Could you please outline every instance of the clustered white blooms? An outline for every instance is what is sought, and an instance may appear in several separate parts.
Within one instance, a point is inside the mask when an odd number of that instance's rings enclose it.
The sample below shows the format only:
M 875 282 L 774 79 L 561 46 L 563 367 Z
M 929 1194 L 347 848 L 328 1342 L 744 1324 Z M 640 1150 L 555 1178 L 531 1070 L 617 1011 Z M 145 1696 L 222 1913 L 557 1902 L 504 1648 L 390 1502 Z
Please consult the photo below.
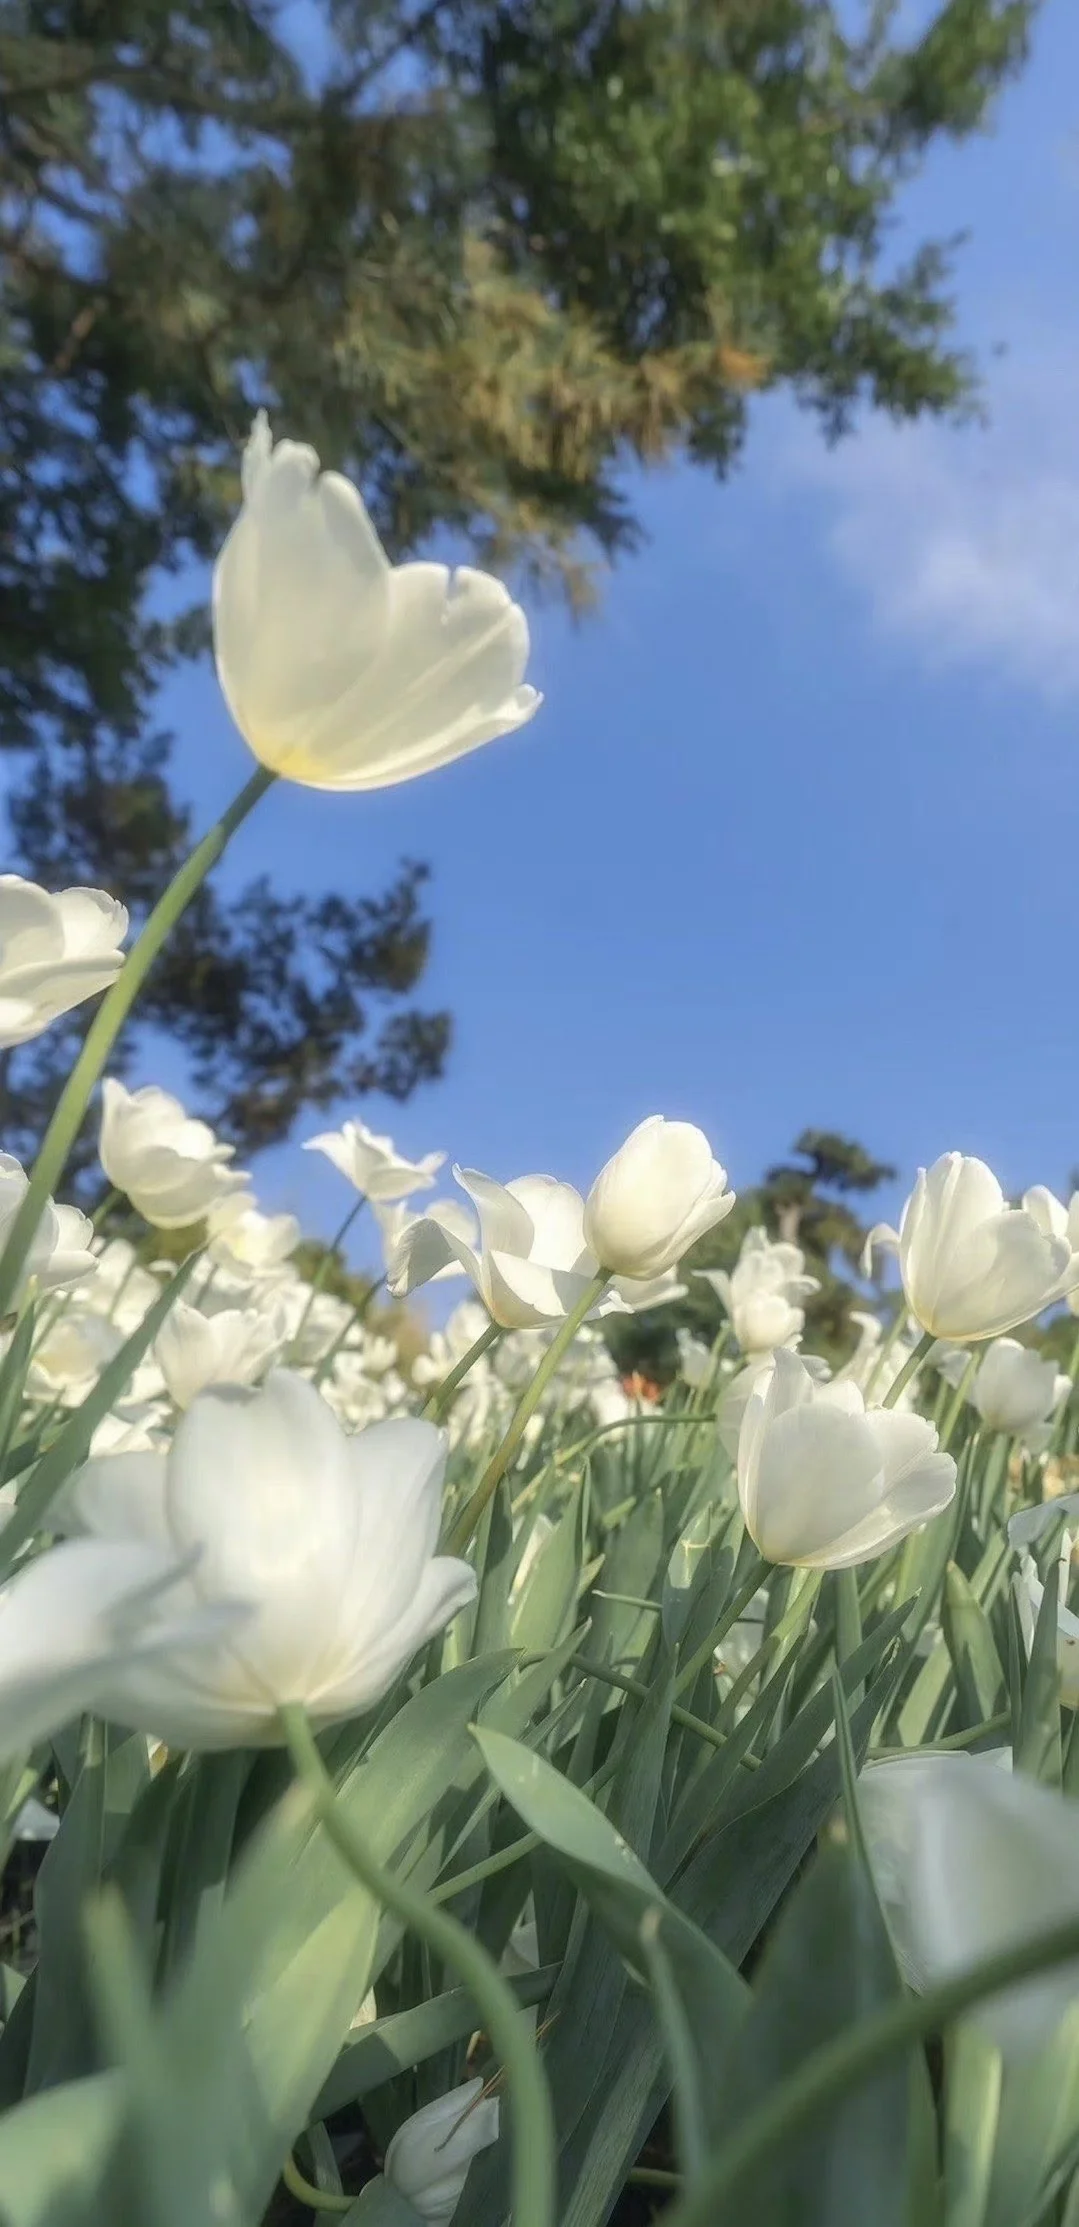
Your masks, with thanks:
M 200 1255 L 162 1315 L 170 1269 L 144 1242 L 100 1235 L 77 1209 L 44 1200 L 2 1332 L 7 1358 L 27 1333 L 28 1442 L 56 1427 L 57 1411 L 92 1403 L 79 1464 L 0 1593 L 0 1762 L 12 1762 L 86 1710 L 181 1751 L 277 1745 L 298 1705 L 317 1728 L 369 1713 L 479 1595 L 477 1567 L 455 1551 L 460 1497 L 443 1534 L 446 1460 L 498 1445 L 507 1561 L 506 1628 L 516 1646 L 530 1614 L 589 1498 L 594 1440 L 656 1421 L 708 1438 L 672 1558 L 653 1467 L 632 1515 L 655 1519 L 661 1599 L 595 1588 L 595 1603 L 661 1613 L 665 1646 L 678 1623 L 681 1570 L 713 1549 L 717 1511 L 750 1570 L 714 1664 L 723 1691 L 771 1657 L 773 1599 L 745 1540 L 781 1571 L 781 1620 L 834 1601 L 835 1656 L 849 1573 L 962 1503 L 947 1434 L 915 1410 L 917 1363 L 964 1384 L 1002 1482 L 1013 1438 L 1034 1453 L 1048 1445 L 1071 1380 L 1010 1334 L 1061 1301 L 1079 1315 L 1079 1192 L 1066 1205 L 1038 1186 L 1012 1207 L 985 1163 L 951 1152 L 919 1175 L 898 1227 L 870 1237 L 897 1250 L 905 1311 L 885 1336 L 876 1315 L 857 1316 L 858 1348 L 838 1371 L 798 1351 L 815 1280 L 798 1245 L 751 1228 L 731 1268 L 701 1272 L 727 1311 L 740 1362 L 681 1332 L 681 1383 L 662 1417 L 641 1378 L 620 1375 L 599 1320 L 681 1297 L 686 1255 L 731 1212 L 735 1198 L 702 1130 L 655 1114 L 638 1124 L 585 1193 L 547 1173 L 501 1182 L 472 1170 L 454 1170 L 468 1201 L 407 1202 L 433 1189 L 445 1154 L 411 1159 L 357 1119 L 308 1140 L 371 1205 L 390 1291 L 401 1298 L 445 1276 L 464 1275 L 473 1290 L 411 1362 L 393 1324 L 312 1281 L 297 1264 L 299 1220 L 263 1211 L 228 1145 L 164 1089 L 103 1083 L 100 1165 L 151 1231 L 197 1231 Z M 297 443 L 274 443 L 260 414 L 244 455 L 244 504 L 214 574 L 215 645 L 222 687 L 241 733 L 264 766 L 315 788 L 364 789 L 412 778 L 526 722 L 540 701 L 524 680 L 529 638 L 523 615 L 497 580 L 432 564 L 389 565 L 357 492 Z M 1022 1775 L 1000 1754 L 920 1754 L 864 1766 L 858 1802 L 881 1902 L 908 1983 L 926 1989 L 1053 1919 L 1079 1914 L 1079 1849 L 1070 1801 Z M 100 891 L 45 891 L 0 876 L 0 1046 L 24 1042 L 119 975 L 127 914 Z M 1079 1711 L 1079 1615 L 1070 1600 L 1078 1494 L 1012 1516 L 1007 1572 L 1027 1656 L 1057 1671 L 1061 1701 Z M 474 2078 L 411 2115 L 387 2144 L 384 2180 L 430 2227 L 450 2227 L 472 2160 L 499 2137 L 499 2102 Z M 1079 1973 L 1067 1964 L 1000 1994 L 976 2014 L 1007 2060 L 1041 2048 L 1076 2000 Z M 533 1458 L 542 1484 L 570 1454 L 575 1496 L 556 1519 L 507 1468 Z M 28 1195 L 25 1171 L 0 1154 L 0 1252 Z M 130 1337 L 143 1349 L 107 1413 L 101 1381 Z M 0 1518 L 13 1553 L 20 1501 L 7 1483 Z M 528 1970 L 540 1953 L 528 1903 L 510 1945 L 529 1935 Z M 354 2026 L 378 2014 L 371 1992 L 348 2004 Z M 607 1559 L 603 1543 L 582 1576 L 582 1600 Z M 908 1554 L 882 1572 L 890 1602 Z M 569 1421 L 568 1442 L 550 1458 L 547 1440 Z M 564 1638 L 578 1603 L 558 1598 Z
M 806 1274 L 805 1254 L 794 1242 L 772 1242 L 764 1230 L 756 1226 L 746 1232 L 736 1264 L 730 1272 L 698 1269 L 697 1274 L 708 1283 L 726 1308 L 737 1343 L 747 1358 L 766 1353 L 779 1346 L 797 1346 L 805 1327 L 805 1314 L 800 1302 L 819 1289 L 819 1279 Z
M 726 1217 L 735 1200 L 701 1130 L 654 1115 L 642 1123 L 600 1172 L 586 1199 L 573 1186 L 546 1175 L 527 1175 L 503 1185 L 476 1170 L 455 1169 L 456 1179 L 474 1204 L 479 1224 L 479 1244 L 466 1242 L 443 1217 L 421 1216 L 403 1229 L 390 1272 L 391 1290 L 404 1297 L 456 1262 L 467 1273 L 494 1322 L 507 1329 L 527 1329 L 562 1320 L 580 1306 L 603 1270 L 608 1288 L 593 1295 L 599 1313 L 650 1307 L 681 1295 L 671 1271 L 695 1239 Z

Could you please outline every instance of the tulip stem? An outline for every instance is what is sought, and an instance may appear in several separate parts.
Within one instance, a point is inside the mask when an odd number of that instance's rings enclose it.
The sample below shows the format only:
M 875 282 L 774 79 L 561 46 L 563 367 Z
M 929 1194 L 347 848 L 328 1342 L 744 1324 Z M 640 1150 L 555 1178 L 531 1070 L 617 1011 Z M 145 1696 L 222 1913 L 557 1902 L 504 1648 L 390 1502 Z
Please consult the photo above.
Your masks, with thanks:
M 837 1570 L 833 1572 L 836 1622 L 835 1647 L 837 1665 L 842 1666 L 862 1645 L 863 1629 L 857 1570 L 850 1568 Z M 864 1685 L 860 1682 L 853 1689 L 849 1698 L 852 1708 L 863 1698 Z
M 555 2133 L 550 2095 L 544 2071 L 525 2016 L 490 1955 L 467 1929 L 416 1887 L 383 1867 L 340 1804 L 303 1706 L 289 1703 L 279 1714 L 295 1772 L 310 1792 L 323 1827 L 347 1867 L 370 1895 L 410 1930 L 444 1963 L 454 1970 L 471 1993 L 493 2049 L 502 2064 L 512 2108 L 513 2144 L 509 2211 L 516 2227 L 555 2227 Z
M 314 1305 L 323 1288 L 332 1263 L 362 1208 L 367 1203 L 365 1195 L 361 1195 L 353 1204 L 327 1245 L 310 1281 L 308 1296 L 289 1349 L 291 1363 L 299 1357 L 301 1340 Z
M 93 1091 L 145 979 L 173 927 L 185 911 L 234 834 L 276 777 L 261 766 L 186 860 L 150 914 L 119 975 L 99 1007 L 49 1123 L 35 1161 L 30 1182 L 0 1256 L 0 1319 L 7 1314 L 48 1196 L 54 1193 L 82 1124 Z
M 883 1397 L 881 1404 L 885 1409 L 894 1407 L 902 1393 L 924 1361 L 935 1341 L 933 1333 L 925 1331 Z
M 421 1418 L 441 1422 L 449 1408 L 460 1384 L 476 1362 L 505 1334 L 502 1327 L 492 1319 L 443 1380 L 434 1387 L 420 1410 Z
M 459 1556 L 471 1540 L 484 1511 L 523 1439 L 527 1425 L 560 1361 L 610 1280 L 610 1271 L 600 1270 L 591 1280 L 576 1304 L 564 1318 L 517 1407 L 506 1433 L 487 1466 L 479 1483 L 450 1529 L 443 1552 Z
M 312 2210 L 340 2216 L 352 2210 L 357 2202 L 357 2197 L 337 2194 L 322 2190 L 307 2180 L 298 2167 L 290 2151 L 282 2167 L 281 2178 L 283 2184 L 289 2193 Z
M 896 2054 L 943 2030 L 975 2006 L 1020 1981 L 1063 1963 L 1079 1954 L 1079 1919 L 1073 1918 L 986 1959 L 921 1997 L 907 1997 L 860 2021 L 817 2050 L 748 2117 L 677 2204 L 664 2214 L 665 2227 L 711 2227 L 721 2208 L 768 2159 L 788 2150 L 794 2137 L 852 2091 L 861 2086 Z
M 348 1320 L 314 1370 L 311 1379 L 314 1388 L 319 1388 L 354 1329 L 362 1328 L 378 1294 L 385 1286 L 387 1278 L 383 1274 L 370 1288 L 359 1303 L 354 1307 Z
M 674 1689 L 676 1696 L 689 1688 L 706 1662 L 710 1660 L 760 1588 L 768 1567 L 763 1558 L 758 1558 L 749 1576 L 725 1610 L 719 1622 L 707 1639 L 703 1641 L 679 1670 Z

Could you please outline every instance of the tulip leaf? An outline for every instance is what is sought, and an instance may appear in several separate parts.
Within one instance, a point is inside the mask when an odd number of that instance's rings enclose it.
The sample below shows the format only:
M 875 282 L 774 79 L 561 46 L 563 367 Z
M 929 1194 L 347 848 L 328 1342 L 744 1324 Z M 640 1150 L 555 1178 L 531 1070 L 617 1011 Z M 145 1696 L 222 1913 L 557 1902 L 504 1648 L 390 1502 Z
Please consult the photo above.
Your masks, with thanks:
M 955 1677 L 960 1727 L 982 1724 L 1000 1708 L 1005 1688 L 1005 1677 L 989 1622 L 970 1584 L 955 1562 L 949 1564 L 945 1576 L 941 1617 L 943 1634 Z
M 1058 1655 L 1059 1562 L 1054 1556 L 1047 1573 L 1022 1684 L 1018 1726 L 1014 1742 L 1014 1768 L 1059 1788 L 1062 1774 Z
M 99 2178 L 115 2142 L 123 2115 L 124 2087 L 120 2074 L 111 2071 L 51 2088 L 5 2112 L 0 2119 L 0 2187 L 4 2227 L 99 2227 L 103 2215 L 97 2195 Z
M 312 2109 L 311 2121 L 320 2121 L 458 2041 L 468 2039 L 480 2023 L 476 2006 L 467 1988 L 452 1989 L 408 2009 L 371 2022 L 344 2046 Z M 547 1966 L 509 1981 L 517 2000 L 525 2007 L 546 2002 L 557 1977 L 557 1966 Z
M 509 1486 L 503 1477 L 490 1504 L 485 1525 L 485 1550 L 471 1645 L 472 1656 L 478 1657 L 506 1646 L 510 1639 L 510 1590 L 516 1557 Z
M 557 1644 L 573 1616 L 580 1588 L 582 1561 L 582 1498 L 576 1493 L 552 1529 L 541 1541 L 510 1618 L 512 1644 L 524 1650 L 545 1650 Z
M 1041 2216 L 1045 2190 L 1061 2158 L 1074 2155 L 1079 2133 L 1079 2008 L 1073 2007 L 1047 2045 L 1034 2055 L 1009 2064 L 1003 2084 L 984 2227 L 1012 2227 Z
M 944 2131 L 944 2181 L 947 2227 L 985 2227 L 1001 2102 L 1002 2060 L 999 2052 L 973 2021 L 962 2022 L 947 2035 Z
M 182 1264 L 151 1305 L 140 1323 L 103 1369 L 91 1393 L 69 1417 L 46 1452 L 40 1457 L 19 1493 L 15 1509 L 0 1535 L 0 1573 L 10 1569 L 19 1549 L 41 1528 L 52 1500 L 69 1475 L 86 1460 L 94 1432 L 114 1406 L 141 1360 L 151 1347 L 166 1316 L 181 1293 L 198 1256 L 193 1254 Z
M 751 2007 L 732 2048 L 717 2071 L 719 2134 L 733 2132 L 814 2050 L 902 1993 L 890 1944 L 866 1869 L 849 1848 L 835 1844 L 824 1849 L 784 1910 L 764 1958 Z M 933 2213 L 925 2209 L 924 2175 L 920 2175 L 919 2209 L 915 2212 L 912 2179 L 918 2147 L 913 2137 L 911 2062 L 898 2059 L 846 2097 L 828 2118 L 779 2144 L 752 2180 L 743 2180 L 732 2201 L 717 2208 L 713 2227 L 744 2227 L 747 2216 L 765 2218 L 772 2227 L 914 2227 L 928 2227 Z

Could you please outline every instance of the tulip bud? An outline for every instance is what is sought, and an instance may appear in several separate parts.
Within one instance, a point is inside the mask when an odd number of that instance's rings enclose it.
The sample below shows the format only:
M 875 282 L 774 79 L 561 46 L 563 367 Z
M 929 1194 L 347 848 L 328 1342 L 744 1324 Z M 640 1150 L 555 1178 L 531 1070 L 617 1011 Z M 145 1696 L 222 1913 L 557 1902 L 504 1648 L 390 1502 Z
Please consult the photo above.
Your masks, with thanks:
M 397 2130 L 387 2149 L 384 2166 L 385 2177 L 432 2227 L 448 2227 L 458 2204 L 472 2159 L 499 2138 L 499 2107 L 497 2097 L 482 2097 L 483 2082 L 477 2077 L 420 2109 Z
M 746 1526 L 764 1557 L 779 1564 L 836 1569 L 849 1567 L 879 1555 L 952 1501 L 956 1482 L 955 1462 L 937 1451 L 937 1432 L 920 1416 L 866 1408 L 861 1391 L 849 1380 L 818 1384 L 799 1356 L 779 1348 L 768 1373 L 761 1371 L 749 1394 L 738 1442 L 738 1491 Z
M 642 1121 L 598 1175 L 585 1204 L 584 1235 L 602 1269 L 639 1280 L 651 1278 L 674 1266 L 701 1235 L 724 1219 L 734 1205 L 734 1194 L 727 1190 L 727 1178 L 700 1128 L 654 1115 Z
M 361 1196 L 382 1203 L 401 1201 L 418 1191 L 431 1188 L 445 1158 L 445 1153 L 430 1153 L 415 1164 L 397 1150 L 389 1136 L 374 1133 L 360 1121 L 345 1121 L 340 1131 L 321 1133 L 305 1142 L 303 1150 L 316 1150 L 325 1155 Z

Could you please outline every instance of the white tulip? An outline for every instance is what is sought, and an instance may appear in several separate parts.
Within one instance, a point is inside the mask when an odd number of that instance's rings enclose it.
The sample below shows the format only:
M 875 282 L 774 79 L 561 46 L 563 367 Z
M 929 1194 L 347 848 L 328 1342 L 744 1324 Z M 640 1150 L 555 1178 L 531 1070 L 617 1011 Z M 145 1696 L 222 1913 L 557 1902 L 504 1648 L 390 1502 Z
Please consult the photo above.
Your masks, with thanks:
M 120 1327 L 85 1309 L 68 1307 L 49 1323 L 33 1349 L 26 1380 L 26 1397 L 46 1403 L 57 1401 L 66 1406 L 79 1406 L 95 1386 L 103 1370 L 113 1360 L 125 1339 Z
M 778 1348 L 768 1377 L 762 1372 L 750 1392 L 739 1433 L 737 1473 L 739 1497 L 747 1529 L 765 1558 L 779 1564 L 837 1569 L 848 1567 L 879 1555 L 952 1501 L 957 1469 L 949 1456 L 938 1452 L 937 1430 L 921 1416 L 867 1408 L 856 1385 L 838 1380 L 820 1386 L 798 1355 Z
M 715 1160 L 703 1131 L 690 1124 L 653 1116 L 641 1122 L 596 1178 L 585 1205 L 584 1226 L 588 1246 L 603 1267 L 617 1274 L 642 1280 L 654 1278 L 678 1263 L 696 1239 L 723 1220 L 735 1203 L 723 1168 Z
M 679 1372 L 684 1382 L 693 1390 L 701 1390 L 710 1383 L 716 1372 L 717 1364 L 710 1346 L 685 1329 L 679 1329 L 676 1333 L 679 1355 Z
M 382 1202 L 395 1202 L 433 1186 L 437 1172 L 444 1163 L 445 1153 L 433 1153 L 414 1163 L 397 1151 L 390 1137 L 373 1133 L 361 1121 L 345 1121 L 340 1131 L 321 1133 L 305 1142 L 303 1149 L 320 1151 L 329 1159 L 363 1197 Z
M 226 1635 L 212 1656 L 182 1651 L 117 1669 L 97 1703 L 100 1713 L 180 1747 L 210 1748 L 277 1743 L 281 1705 L 301 1702 L 318 1724 L 358 1714 L 381 1698 L 415 1653 L 475 1596 L 476 1576 L 468 1563 L 437 1555 L 446 1440 L 432 1425 L 412 1419 L 386 1421 L 350 1438 L 310 1382 L 280 1370 L 256 1390 L 228 1387 L 201 1392 L 181 1419 L 167 1454 L 135 1453 L 89 1461 L 70 1483 L 62 1513 L 65 1525 L 110 1540 L 142 1539 L 192 1558 L 187 1590 L 192 1607 L 238 1602 L 250 1611 L 235 1646 Z
M 755 1390 L 764 1390 L 771 1381 L 774 1370 L 774 1353 L 763 1353 L 753 1357 L 725 1377 L 716 1412 L 717 1436 L 733 1464 L 737 1461 L 742 1422 L 751 1396 Z M 832 1372 L 821 1356 L 799 1355 L 801 1365 L 815 1383 L 823 1385 L 829 1381 Z
M 737 1263 L 730 1272 L 706 1270 L 697 1271 L 726 1307 L 737 1342 L 747 1356 L 768 1352 L 781 1345 L 795 1346 L 804 1328 L 805 1314 L 799 1302 L 819 1289 L 819 1279 L 805 1274 L 805 1256 L 801 1249 L 790 1242 L 772 1242 L 761 1228 L 750 1228 L 744 1237 Z
M 172 1401 L 180 1408 L 188 1408 L 197 1394 L 212 1384 L 252 1385 L 282 1353 L 287 1333 L 283 1318 L 272 1311 L 225 1309 L 209 1317 L 178 1299 L 167 1315 L 155 1342 L 154 1353 Z
M 1022 1206 L 1046 1233 L 1058 1238 L 1068 1245 L 1071 1259 L 1057 1295 L 1065 1299 L 1071 1314 L 1079 1314 L 1079 1191 L 1073 1192 L 1066 1207 L 1046 1186 L 1033 1186 L 1023 1194 Z
M 575 1188 L 546 1175 L 526 1175 L 504 1186 L 477 1171 L 454 1169 L 456 1177 L 476 1207 L 480 1229 L 479 1249 L 469 1244 L 441 1220 L 425 1216 L 407 1226 L 398 1243 L 390 1287 L 396 1296 L 405 1296 L 455 1260 L 469 1277 L 493 1320 L 508 1329 L 528 1328 L 562 1319 L 577 1304 L 597 1270 L 584 1241 L 584 1202 Z
M 45 1201 L 19 1281 L 16 1298 L 28 1290 L 45 1293 L 73 1286 L 96 1273 L 98 1262 L 91 1248 L 94 1234 L 91 1222 L 78 1209 L 57 1204 L 50 1198 Z M 1 1253 L 29 1186 L 29 1178 L 19 1162 L 11 1155 L 0 1152 L 0 1249 Z
M 212 1205 L 207 1216 L 209 1239 L 207 1249 L 211 1262 L 239 1279 L 270 1278 L 285 1265 L 301 1240 L 301 1225 L 293 1214 L 266 1215 L 240 1192 Z
M 896 1244 L 907 1305 L 922 1329 L 943 1340 L 963 1343 L 994 1337 L 1034 1318 L 1079 1279 L 1079 1261 L 1067 1237 L 1051 1230 L 1043 1213 L 1028 1206 L 1008 1208 L 997 1179 L 982 1161 L 955 1153 L 944 1154 L 929 1170 L 919 1170 L 915 1188 L 905 1205 L 898 1233 L 878 1224 L 867 1241 L 867 1253 L 877 1243 Z
M 473 1250 L 478 1242 L 478 1228 L 475 1217 L 456 1199 L 440 1198 L 428 1203 L 422 1215 L 414 1212 L 402 1201 L 386 1202 L 372 1199 L 372 1210 L 380 1233 L 385 1273 L 391 1289 L 401 1266 L 398 1256 L 404 1232 L 421 1220 L 436 1222 Z M 443 1281 L 465 1273 L 461 1260 L 454 1255 L 447 1259 L 444 1265 L 424 1281 Z
M 878 1888 L 904 1969 L 915 1986 L 925 1990 L 1055 1925 L 1079 1918 L 1079 1842 L 1074 1805 L 1046 1786 L 993 1765 L 1008 1762 L 1007 1751 L 995 1756 L 921 1755 L 870 1765 L 859 1779 L 859 1807 Z M 1009 2060 L 1028 2056 L 1048 2041 L 1079 1992 L 1079 1964 L 1072 1962 L 1010 1989 L 975 2009 L 971 2016 Z
M 76 887 L 52 895 L 18 875 L 0 875 L 0 1047 L 22 1044 L 40 1035 L 54 1020 L 113 984 L 125 960 L 120 947 L 129 927 L 126 908 L 99 890 Z
M 160 1270 L 151 1270 L 140 1264 L 135 1248 L 127 1240 L 119 1238 L 104 1240 L 94 1239 L 94 1256 L 97 1264 L 86 1302 L 126 1334 L 137 1328 L 160 1293 L 160 1275 L 174 1273 L 174 1263 L 165 1263 Z
M 124 1192 L 145 1220 L 161 1229 L 182 1228 L 201 1219 L 227 1195 L 245 1192 L 250 1178 L 227 1167 L 235 1148 L 218 1142 L 208 1124 L 188 1117 L 180 1101 L 155 1085 L 130 1091 L 117 1079 L 106 1079 L 104 1083 L 99 1153 L 102 1166 L 112 1185 Z
M 431 2227 L 449 2227 L 461 2196 L 472 2159 L 499 2138 L 499 2106 L 497 2096 L 483 2096 L 483 2081 L 477 2077 L 430 2103 L 406 2120 L 391 2139 L 384 2160 L 385 2177 Z
M 243 505 L 216 562 L 213 593 L 214 640 L 219 682 L 235 723 L 257 759 L 283 777 L 319 789 L 355 791 L 395 784 L 443 765 L 530 720 L 542 699 L 524 680 L 530 641 L 524 615 L 501 583 L 481 571 L 422 561 L 390 566 L 357 490 L 336 472 L 320 472 L 314 450 L 287 440 L 274 445 L 265 413 L 259 412 L 242 458 Z
M 988 1428 L 1018 1435 L 1038 1434 L 1050 1421 L 1071 1388 L 1071 1378 L 1057 1371 L 1055 1365 L 1010 1337 L 1000 1337 L 987 1346 L 970 1390 L 970 1399 Z
M 208 1614 L 189 1602 L 174 1553 L 146 1540 L 111 1542 L 84 1539 L 63 1543 L 32 1561 L 0 1588 L 0 1763 L 25 1753 L 75 1716 L 98 1707 L 112 1679 L 130 1667 L 133 1673 L 173 1647 L 182 1646 L 196 1663 L 200 1648 L 219 1646 L 222 1632 L 235 1624 L 236 1611 L 215 1609 Z

